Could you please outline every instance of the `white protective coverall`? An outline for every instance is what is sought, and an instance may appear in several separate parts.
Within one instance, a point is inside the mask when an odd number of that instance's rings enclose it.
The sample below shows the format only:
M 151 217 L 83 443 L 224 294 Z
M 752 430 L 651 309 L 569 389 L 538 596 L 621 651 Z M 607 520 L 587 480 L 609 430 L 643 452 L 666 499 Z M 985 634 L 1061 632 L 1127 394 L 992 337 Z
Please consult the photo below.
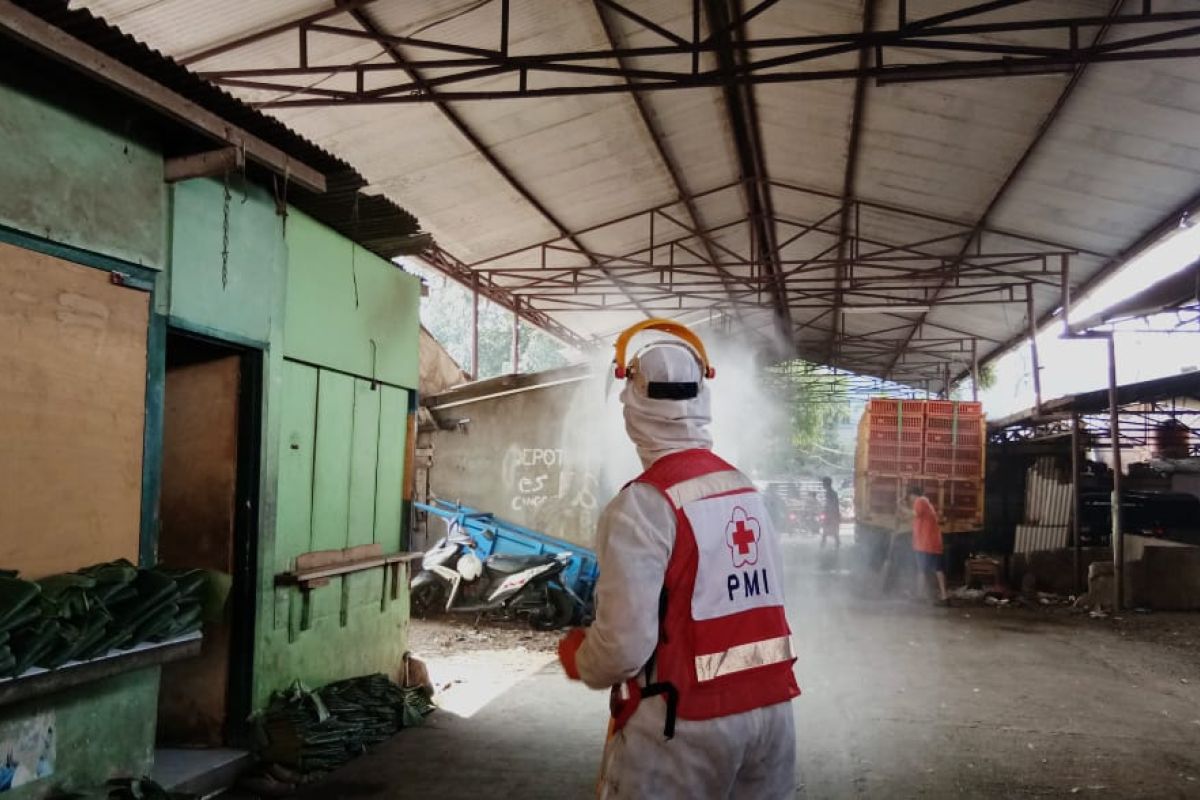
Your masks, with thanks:
M 664 738 L 666 703 L 663 696 L 645 697 L 626 726 L 609 741 L 604 754 L 600 798 L 750 798 L 762 800 L 794 796 L 795 737 L 791 703 L 783 703 L 725 717 L 699 721 L 678 719 L 674 739 Z M 659 632 L 658 603 L 675 537 L 676 512 L 654 487 L 633 483 L 621 491 L 604 509 L 598 524 L 597 545 L 600 573 L 596 589 L 597 615 L 575 657 L 580 678 L 591 688 L 604 689 L 632 678 L 645 666 L 656 646 Z M 711 449 L 709 388 L 703 383 L 698 396 L 690 400 L 650 399 L 645 392 L 647 382 L 700 382 L 700 365 L 690 348 L 666 342 L 643 351 L 634 374 L 621 394 L 627 431 L 645 467 L 667 454 L 689 449 Z

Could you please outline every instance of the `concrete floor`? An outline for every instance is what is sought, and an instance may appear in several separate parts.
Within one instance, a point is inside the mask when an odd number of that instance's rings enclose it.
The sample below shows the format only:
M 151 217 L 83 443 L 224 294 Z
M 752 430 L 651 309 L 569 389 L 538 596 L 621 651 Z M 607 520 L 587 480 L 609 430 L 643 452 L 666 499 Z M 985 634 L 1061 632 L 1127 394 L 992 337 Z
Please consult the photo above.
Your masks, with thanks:
M 797 671 L 805 694 L 794 705 L 798 726 L 798 797 L 1200 797 L 1200 662 L 1184 650 L 1122 634 L 1112 624 L 1071 614 L 989 608 L 939 608 L 874 597 L 848 570 L 823 571 L 812 540 L 790 540 L 785 544 L 791 589 L 788 602 L 799 653 Z M 441 797 L 584 798 L 593 794 L 606 713 L 606 697 L 568 682 L 552 664 L 521 679 L 468 719 L 440 711 L 427 727 L 406 732 L 307 791 L 305 798 Z M 1180 622 L 1195 632 L 1200 615 Z

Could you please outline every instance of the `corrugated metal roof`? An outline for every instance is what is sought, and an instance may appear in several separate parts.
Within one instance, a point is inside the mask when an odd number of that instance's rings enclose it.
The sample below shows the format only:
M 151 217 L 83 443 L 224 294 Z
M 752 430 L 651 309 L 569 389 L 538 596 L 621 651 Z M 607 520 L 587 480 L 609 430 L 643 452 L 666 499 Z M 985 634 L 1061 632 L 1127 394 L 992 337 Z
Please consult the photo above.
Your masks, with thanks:
M 348 163 L 317 144 L 300 136 L 276 119 L 254 109 L 130 36 L 84 9 L 70 10 L 65 0 L 13 0 L 18 4 L 107 55 L 153 78 L 158 82 L 325 174 L 328 191 L 319 195 L 294 185 L 286 189 L 288 202 L 386 259 L 405 251 L 406 239 L 420 229 L 416 218 L 387 197 L 366 195 L 359 192 L 367 183 Z M 181 13 L 192 4 L 179 3 Z
M 586 336 L 604 335 L 651 312 L 698 321 L 732 312 L 768 333 L 773 326 L 771 277 L 751 230 L 749 192 L 769 179 L 775 242 L 784 243 L 777 260 L 788 286 L 794 337 L 803 356 L 915 382 L 969 364 L 968 350 L 950 343 L 941 354 L 928 342 L 973 339 L 983 360 L 1028 331 L 1024 299 L 962 306 L 963 285 L 983 285 L 996 271 L 979 253 L 1073 250 L 1071 279 L 1085 285 L 1197 194 L 1200 176 L 1200 81 L 1193 78 L 1195 59 L 1091 64 L 1076 81 L 1067 74 L 863 86 L 862 114 L 856 116 L 854 79 L 762 84 L 749 88 L 763 149 L 759 175 L 744 176 L 722 87 L 644 93 L 639 104 L 628 94 L 428 103 L 275 109 L 273 115 L 356 166 L 377 192 L 414 210 L 445 250 L 493 277 L 496 285 L 533 300 L 558 322 Z M 478 0 L 332 2 L 238 3 L 221 0 L 76 0 L 173 57 L 187 58 L 305 15 L 342 9 L 321 22 L 355 35 L 310 34 L 309 64 L 390 63 L 393 57 L 380 42 L 362 38 L 366 24 L 386 35 L 429 38 L 467 48 L 496 48 L 502 4 Z M 510 0 L 510 51 L 517 55 L 609 48 L 631 49 L 692 39 L 690 1 L 627 0 L 628 15 L 597 1 Z M 772 3 L 746 26 L 749 38 L 860 32 L 864 24 L 863 2 Z M 199 71 L 296 66 L 299 34 L 291 29 L 191 63 Z M 965 20 L 995 22 L 1110 13 L 1114 0 L 1030 0 Z M 1061 47 L 1061 29 L 957 35 L 954 42 L 1033 47 Z M 934 307 L 929 313 L 830 314 L 828 308 L 844 296 L 866 306 L 872 297 Z M 834 278 L 839 230 L 847 229 L 855 267 L 838 294 L 810 289 Z M 1033 312 L 1042 319 L 1058 306 L 1056 275 L 1032 282 Z M 965 7 L 954 0 L 909 0 L 909 18 L 926 18 Z M 324 89 L 352 88 L 354 73 L 295 77 Z M 1157 33 L 1160 26 L 1124 25 L 1105 30 L 1106 42 Z M 486 75 L 465 87 L 481 91 L 513 88 L 515 75 Z M 936 271 L 965 258 L 976 265 L 970 279 L 947 281 Z M 439 51 L 393 42 L 395 55 L 407 60 L 433 58 Z M 903 258 L 928 270 L 927 276 L 888 282 Z M 364 76 L 366 89 L 403 83 L 408 78 L 395 71 Z M 896 4 L 870 0 L 878 10 L 874 30 L 895 25 Z M 853 48 L 821 63 L 824 68 L 852 69 L 859 55 Z M 283 98 L 284 93 L 241 86 L 236 94 L 252 101 Z M 667 69 L 666 61 L 625 56 L 625 69 Z M 914 65 L 931 61 L 930 51 L 903 50 L 888 55 Z M 595 75 L 559 75 L 555 85 L 594 86 Z M 1186 0 L 1158 0 L 1154 10 L 1195 10 Z M 889 250 L 902 258 L 886 264 L 862 256 Z M 534 272 L 542 266 L 590 269 L 580 273 Z M 840 215 L 844 186 L 859 203 Z M 673 259 L 690 265 L 672 279 L 666 267 Z M 1092 25 L 1078 31 L 1084 46 L 1099 29 Z M 857 117 L 857 169 L 849 168 Z M 422 77 L 435 80 L 447 71 L 426 67 Z M 705 51 L 699 66 L 708 70 L 717 60 Z M 612 57 L 585 63 L 616 67 Z M 776 51 L 755 51 L 750 59 L 768 58 Z M 529 86 L 548 85 L 535 73 Z M 713 232 L 703 239 L 687 229 Z

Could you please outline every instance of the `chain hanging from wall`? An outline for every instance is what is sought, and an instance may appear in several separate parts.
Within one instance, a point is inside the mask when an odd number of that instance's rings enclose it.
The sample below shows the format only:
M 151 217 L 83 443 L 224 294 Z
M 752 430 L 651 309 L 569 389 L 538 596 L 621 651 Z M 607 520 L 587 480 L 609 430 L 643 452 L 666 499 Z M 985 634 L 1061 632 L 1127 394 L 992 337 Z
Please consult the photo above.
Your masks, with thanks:
M 223 291 L 227 289 L 228 281 L 229 242 L 230 220 L 230 211 L 232 196 L 230 189 L 230 173 L 227 169 L 224 174 L 223 185 L 223 211 L 221 264 L 221 283 Z

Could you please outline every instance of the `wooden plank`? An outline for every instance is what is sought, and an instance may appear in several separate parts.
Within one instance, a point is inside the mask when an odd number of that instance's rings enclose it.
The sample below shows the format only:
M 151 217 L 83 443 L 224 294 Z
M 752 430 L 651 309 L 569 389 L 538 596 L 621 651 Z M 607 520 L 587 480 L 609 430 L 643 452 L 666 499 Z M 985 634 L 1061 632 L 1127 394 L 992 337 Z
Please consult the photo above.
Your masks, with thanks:
M 401 547 L 404 463 L 406 452 L 407 404 L 407 391 L 388 387 L 381 387 L 382 395 L 379 442 L 379 458 L 376 491 L 376 513 L 374 539 L 384 547 L 385 551 L 395 551 Z
M 317 372 L 314 368 L 285 360 L 282 364 L 282 386 L 278 393 L 272 392 L 272 397 L 280 397 L 281 411 L 277 501 L 277 518 L 274 534 L 274 560 L 272 573 L 280 573 L 290 568 L 295 557 L 310 550 L 311 529 L 313 463 L 315 447 Z M 289 620 L 298 620 L 300 613 L 299 598 L 290 592 L 286 598 L 288 613 L 277 612 L 274 621 L 275 629 L 286 627 Z
M 33 579 L 117 558 L 138 559 L 147 358 L 146 353 L 149 295 L 113 284 L 108 273 L 7 244 L 0 244 L 0 381 L 0 555 L 0 563 Z
M 326 566 L 314 567 L 302 570 L 299 569 L 278 574 L 275 579 L 276 585 L 285 586 L 312 584 L 334 577 L 366 571 L 387 565 L 411 563 L 424 557 L 423 553 L 405 553 L 368 557 Z
M 353 433 L 351 460 L 348 543 L 353 545 L 373 542 L 376 510 L 377 464 L 379 452 L 381 401 L 386 387 L 372 385 L 370 381 L 359 379 L 354 382 Z
M 353 428 L 353 404 L 354 378 L 322 369 L 318 381 L 316 456 L 314 464 L 312 533 L 310 550 L 345 548 L 348 543 L 349 491 Z M 313 593 L 311 619 L 316 620 L 341 613 L 341 588 L 339 584 Z
M 240 149 L 233 147 L 226 147 L 221 149 L 172 158 L 164 159 L 164 181 L 172 183 L 192 178 L 218 176 L 244 168 L 244 154 Z
M 0 30 L 59 61 L 66 63 L 95 79 L 137 99 L 180 123 L 240 149 L 252 160 L 314 192 L 322 193 L 326 191 L 325 175 L 292 157 L 283 151 L 232 124 L 206 109 L 19 7 L 8 0 L 0 0 Z
M 334 550 L 316 551 L 303 554 L 297 557 L 295 571 L 297 573 L 355 562 L 367 559 L 380 558 L 384 555 L 382 548 L 376 544 L 372 543 L 354 547 Z
M 315 453 L 316 410 L 318 377 L 316 369 L 284 360 L 281 392 L 282 412 L 275 549 L 275 573 L 289 569 L 296 556 L 311 550 L 312 530 L 313 472 Z
M 196 656 L 201 652 L 202 640 L 199 633 L 195 633 L 161 643 L 146 643 L 124 651 L 113 651 L 99 658 L 84 662 L 70 662 L 55 670 L 35 669 L 14 678 L 0 679 L 0 706 L 17 703 L 48 694 L 58 693 L 75 686 L 97 682 L 110 677 L 143 668 Z
M 158 553 L 163 565 L 174 568 L 196 567 L 234 573 L 234 538 L 238 452 L 238 413 L 241 360 L 237 355 L 167 369 L 164 414 L 161 520 Z M 191 746 L 219 746 L 225 743 L 231 628 L 228 611 L 224 619 L 206 622 L 203 653 L 198 658 L 163 667 L 158 717 L 158 738 L 161 743 Z
M 349 545 L 364 544 L 380 547 L 374 540 L 380 411 L 383 387 L 363 379 L 355 380 L 354 413 L 348 531 Z M 345 577 L 347 609 L 368 604 L 377 604 L 383 592 L 383 570 L 376 570 Z
M 314 463 L 312 540 L 310 550 L 340 549 L 347 546 L 351 455 L 352 451 L 354 378 L 322 369 L 319 374 L 316 433 L 316 455 Z

